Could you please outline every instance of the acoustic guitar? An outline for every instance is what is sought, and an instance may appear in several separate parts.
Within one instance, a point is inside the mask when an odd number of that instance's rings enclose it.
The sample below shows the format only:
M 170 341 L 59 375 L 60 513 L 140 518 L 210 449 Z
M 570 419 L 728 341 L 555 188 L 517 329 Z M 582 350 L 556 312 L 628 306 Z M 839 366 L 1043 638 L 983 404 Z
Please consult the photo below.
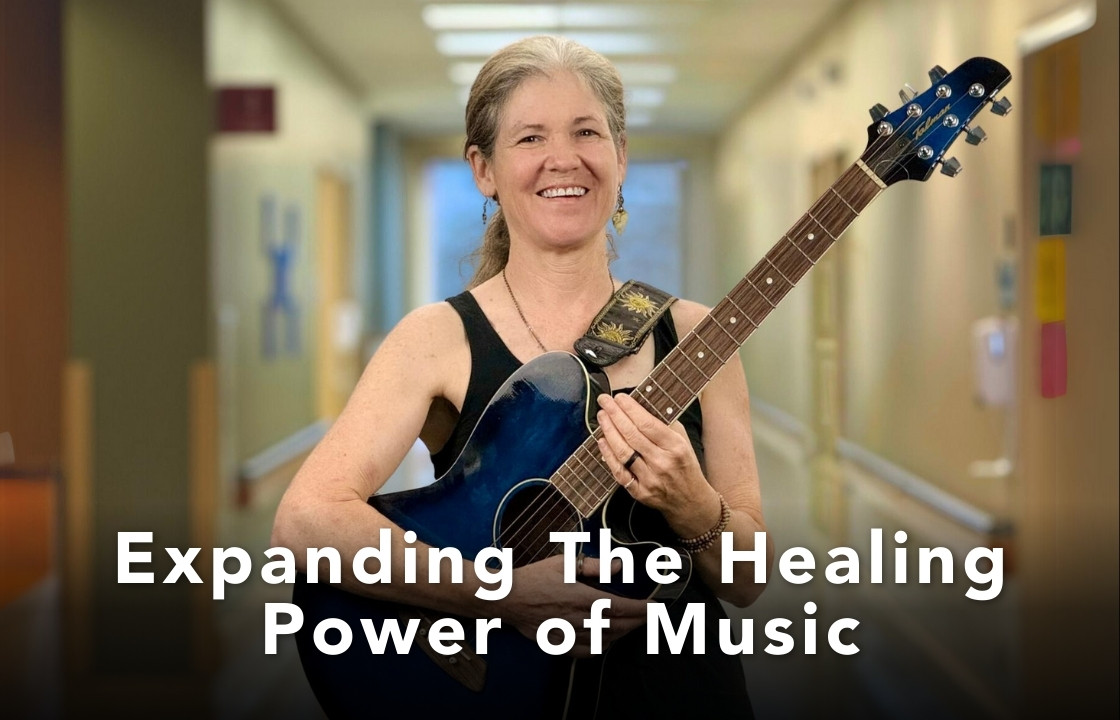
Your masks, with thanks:
M 372 496 L 368 502 L 400 527 L 414 531 L 420 541 L 436 547 L 455 547 L 468 559 L 488 547 L 510 548 L 517 567 L 559 553 L 562 548 L 549 540 L 553 531 L 588 531 L 597 540 L 599 528 L 610 528 L 613 544 L 627 545 L 641 569 L 648 555 L 674 539 L 661 517 L 622 493 L 598 453 L 594 398 L 606 389 L 604 377 L 592 375 L 578 357 L 554 351 L 535 358 L 509 378 L 488 405 L 457 461 L 436 483 L 413 491 Z M 953 177 L 962 169 L 956 158 L 945 158 L 946 149 L 963 133 L 970 144 L 983 142 L 985 132 L 969 125 L 987 103 L 998 116 L 1010 111 L 1010 102 L 995 97 L 1010 80 L 1010 72 L 996 61 L 978 56 L 949 73 L 936 66 L 930 71 L 931 87 L 919 95 L 904 89 L 902 105 L 892 111 L 875 104 L 865 150 L 741 281 L 679 343 L 631 394 L 638 403 L 666 423 L 676 420 L 786 294 L 883 190 L 903 180 L 927 181 L 936 168 Z M 470 636 L 458 656 L 440 656 L 424 641 L 425 631 L 440 616 L 427 610 L 357 596 L 326 583 L 308 583 L 301 577 L 292 598 L 305 615 L 296 641 L 306 676 L 325 711 L 332 718 L 403 717 L 553 718 L 563 713 L 573 660 L 546 654 L 531 640 L 509 628 L 489 633 L 486 655 L 475 654 Z M 417 621 L 418 632 L 409 652 L 397 654 L 391 641 L 379 655 L 359 640 L 339 655 L 322 654 L 313 643 L 313 628 L 327 617 L 344 620 L 362 637 L 361 621 Z M 659 586 L 635 571 L 635 583 L 590 583 L 620 596 L 672 601 L 691 575 L 686 553 L 680 582 Z M 598 544 L 594 539 L 582 551 L 594 558 Z

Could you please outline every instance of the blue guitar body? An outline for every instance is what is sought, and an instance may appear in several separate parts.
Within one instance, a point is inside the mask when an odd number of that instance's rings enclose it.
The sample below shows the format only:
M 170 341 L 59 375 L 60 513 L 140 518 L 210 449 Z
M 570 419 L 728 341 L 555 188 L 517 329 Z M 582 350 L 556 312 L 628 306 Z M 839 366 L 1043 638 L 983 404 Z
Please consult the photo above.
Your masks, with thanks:
M 437 547 L 456 547 L 466 559 L 491 546 L 505 546 L 500 537 L 504 522 L 519 518 L 527 503 L 541 504 L 541 493 L 548 493 L 551 529 L 589 531 L 592 541 L 581 548 L 585 555 L 596 557 L 600 527 L 611 527 L 614 544 L 626 544 L 635 557 L 634 583 L 590 583 L 619 596 L 668 600 L 680 594 L 692 571 L 686 554 L 680 581 L 673 585 L 656 585 L 644 573 L 645 557 L 662 546 L 654 540 L 672 538 L 660 515 L 633 502 L 626 493 L 615 493 L 594 516 L 583 519 L 547 480 L 589 435 L 595 412 L 594 397 L 604 389 L 605 378 L 594 381 L 578 359 L 566 353 L 548 353 L 533 360 L 508 379 L 486 408 L 459 458 L 444 476 L 430 486 L 411 491 L 373 496 L 369 503 L 403 529 L 415 531 L 419 541 Z M 488 633 L 488 654 L 457 662 L 486 662 L 485 680 L 480 689 L 471 689 L 439 665 L 415 641 L 409 654 L 394 654 L 392 642 L 384 655 L 371 654 L 360 621 L 368 618 L 380 632 L 383 621 L 410 615 L 417 609 L 358 596 L 325 583 L 309 583 L 301 576 L 292 600 L 304 611 L 304 623 L 296 639 L 302 663 L 315 695 L 331 718 L 412 716 L 417 717 L 559 717 L 565 706 L 573 660 L 546 654 L 531 640 L 510 627 Z M 313 644 L 314 627 L 328 617 L 348 622 L 355 638 L 348 651 L 334 656 L 322 653 Z M 523 565 L 558 551 L 546 541 L 547 548 L 512 546 L 515 565 Z M 474 619 L 460 619 L 473 647 Z

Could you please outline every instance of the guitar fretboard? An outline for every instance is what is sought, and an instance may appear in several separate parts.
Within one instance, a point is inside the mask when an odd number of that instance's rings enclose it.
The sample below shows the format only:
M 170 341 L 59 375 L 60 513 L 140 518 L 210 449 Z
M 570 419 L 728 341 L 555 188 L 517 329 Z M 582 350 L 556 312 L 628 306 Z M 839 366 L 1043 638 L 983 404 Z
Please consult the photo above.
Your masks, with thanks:
M 882 181 L 858 161 L 834 183 L 735 287 L 678 344 L 630 395 L 652 414 L 667 423 L 674 421 L 696 399 L 700 392 L 793 287 L 815 264 L 863 210 L 883 189 Z M 549 480 L 585 518 L 590 516 L 609 496 L 617 484 L 600 455 L 596 441 L 601 435 L 597 429 L 559 468 Z

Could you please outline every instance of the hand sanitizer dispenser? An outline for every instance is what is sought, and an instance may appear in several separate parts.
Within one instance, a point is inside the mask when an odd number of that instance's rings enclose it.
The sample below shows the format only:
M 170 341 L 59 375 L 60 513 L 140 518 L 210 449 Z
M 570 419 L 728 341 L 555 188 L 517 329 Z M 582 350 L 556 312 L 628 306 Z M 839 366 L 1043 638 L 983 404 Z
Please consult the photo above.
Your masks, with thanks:
M 975 392 L 976 401 L 985 407 L 1007 408 L 1014 405 L 1016 385 L 1015 366 L 1017 351 L 1017 320 L 1012 317 L 989 316 L 978 320 L 972 325 L 972 338 Z

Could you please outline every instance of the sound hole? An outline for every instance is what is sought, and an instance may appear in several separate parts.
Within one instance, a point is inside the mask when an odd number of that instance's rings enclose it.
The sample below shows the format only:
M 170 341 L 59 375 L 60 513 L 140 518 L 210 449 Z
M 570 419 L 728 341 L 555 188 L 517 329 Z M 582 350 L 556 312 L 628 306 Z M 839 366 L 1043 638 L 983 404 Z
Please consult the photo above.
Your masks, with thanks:
M 515 566 L 523 566 L 562 552 L 562 544 L 550 542 L 550 532 L 579 531 L 582 523 L 579 514 L 557 489 L 544 482 L 515 489 L 503 508 L 498 527 L 498 543 L 500 547 L 511 549 Z

